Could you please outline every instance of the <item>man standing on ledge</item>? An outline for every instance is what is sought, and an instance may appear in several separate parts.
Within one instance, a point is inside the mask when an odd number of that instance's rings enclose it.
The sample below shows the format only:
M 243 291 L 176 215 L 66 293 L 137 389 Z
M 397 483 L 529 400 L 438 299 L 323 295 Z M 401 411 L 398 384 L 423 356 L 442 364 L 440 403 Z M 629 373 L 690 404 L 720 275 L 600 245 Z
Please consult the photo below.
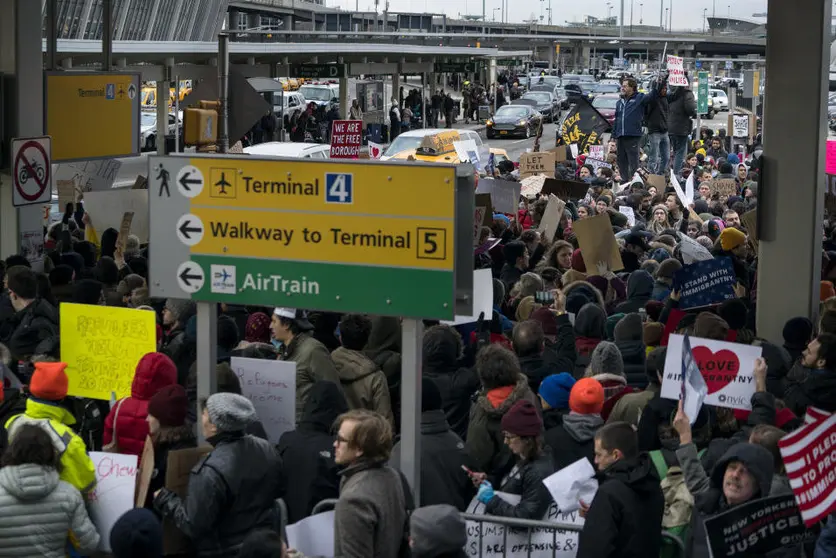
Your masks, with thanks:
M 655 101 L 658 97 L 660 89 L 667 84 L 667 75 L 662 75 L 655 83 L 651 81 L 650 92 L 646 94 L 638 92 L 638 85 L 635 79 L 631 77 L 623 79 L 621 86 L 621 97 L 616 106 L 616 113 L 612 136 L 617 140 L 617 161 L 622 182 L 629 182 L 639 167 L 639 147 L 642 136 L 642 124 L 647 103 Z

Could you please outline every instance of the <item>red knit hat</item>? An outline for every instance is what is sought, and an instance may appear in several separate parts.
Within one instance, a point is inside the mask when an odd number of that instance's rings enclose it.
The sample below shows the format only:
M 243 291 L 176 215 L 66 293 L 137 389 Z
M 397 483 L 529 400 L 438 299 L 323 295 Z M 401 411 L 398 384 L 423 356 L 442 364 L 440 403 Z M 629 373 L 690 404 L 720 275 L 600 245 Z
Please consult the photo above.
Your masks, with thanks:
M 570 411 L 580 414 L 600 414 L 604 403 L 604 391 L 603 387 L 599 381 L 592 378 L 584 378 L 577 381 L 571 389 L 569 401 Z
M 37 398 L 50 401 L 58 401 L 62 400 L 67 396 L 68 388 L 68 377 L 65 371 L 67 364 L 60 362 L 38 362 L 33 365 L 35 369 L 30 381 L 29 388 L 31 395 Z
M 156 418 L 162 427 L 178 427 L 183 425 L 187 416 L 188 406 L 188 397 L 183 387 L 178 384 L 173 384 L 161 388 L 150 400 L 148 406 L 148 414 Z
M 266 314 L 262 312 L 256 312 L 248 316 L 246 324 L 244 336 L 245 341 L 253 343 L 270 343 L 270 330 L 271 318 Z
M 501 427 L 503 431 L 522 437 L 535 437 L 543 434 L 543 422 L 535 406 L 529 400 L 519 400 L 504 414 L 501 420 Z

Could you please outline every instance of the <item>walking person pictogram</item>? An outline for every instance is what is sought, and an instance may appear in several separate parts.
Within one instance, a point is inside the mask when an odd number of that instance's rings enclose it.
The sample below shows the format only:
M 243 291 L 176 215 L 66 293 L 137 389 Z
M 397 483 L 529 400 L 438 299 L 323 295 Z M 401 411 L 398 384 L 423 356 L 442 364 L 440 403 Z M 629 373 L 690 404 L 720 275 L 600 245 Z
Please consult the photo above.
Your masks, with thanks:
M 171 197 L 168 181 L 169 181 L 170 173 L 160 164 L 158 168 L 158 174 L 156 179 L 161 181 L 160 186 L 158 197 L 162 197 L 164 188 L 167 197 Z

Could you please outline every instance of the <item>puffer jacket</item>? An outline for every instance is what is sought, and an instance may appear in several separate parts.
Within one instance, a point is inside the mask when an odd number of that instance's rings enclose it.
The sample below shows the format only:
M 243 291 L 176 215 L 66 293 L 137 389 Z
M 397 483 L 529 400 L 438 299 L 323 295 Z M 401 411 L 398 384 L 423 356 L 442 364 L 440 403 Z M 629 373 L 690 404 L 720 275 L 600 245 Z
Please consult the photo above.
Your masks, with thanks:
M 542 520 L 553 500 L 543 481 L 556 471 L 551 454 L 547 448 L 542 455 L 532 461 L 521 461 L 516 464 L 500 485 L 499 490 L 507 493 L 520 495 L 522 500 L 516 505 L 512 505 L 496 496 L 487 503 L 485 510 L 487 514 L 520 519 Z
M 676 136 L 686 136 L 691 134 L 693 127 L 693 123 L 691 119 L 697 117 L 697 104 L 693 91 L 684 87 L 671 87 L 668 96 L 669 103 L 668 124 L 668 134 Z
M 275 500 L 283 495 L 282 461 L 276 449 L 265 440 L 239 433 L 221 433 L 206 440 L 215 447 L 192 469 L 189 479 L 188 494 L 184 500 L 165 487 L 154 497 L 154 507 L 165 517 L 169 518 L 195 545 L 198 558 L 226 558 L 236 555 L 246 537 L 254 530 L 273 528 L 275 521 Z
M 393 423 L 393 418 L 388 385 L 385 375 L 372 360 L 359 351 L 338 347 L 331 355 L 347 401 L 350 409 L 366 409 L 379 413 Z
M 600 415 L 584 415 L 571 412 L 564 415 L 561 424 L 546 431 L 545 436 L 545 442 L 552 452 L 555 470 L 559 470 L 585 457 L 593 463 L 594 455 L 594 436 L 598 429 L 603 425 L 604 421 Z
M 144 448 L 145 440 L 149 432 L 147 423 L 148 405 L 151 399 L 161 388 L 177 383 L 177 369 L 173 361 L 163 353 L 149 353 L 142 357 L 137 365 L 131 388 L 131 396 L 117 402 L 110 411 L 105 421 L 103 442 L 106 446 L 112 441 L 115 433 L 119 453 L 141 456 Z
M 504 438 L 501 428 L 501 418 L 518 400 L 525 399 L 538 406 L 537 398 L 530 389 L 526 376 L 520 374 L 515 385 L 503 399 L 498 395 L 503 389 L 487 391 L 483 389 L 479 394 L 476 401 L 471 408 L 465 448 L 473 459 L 478 471 L 486 473 L 495 485 L 512 469 L 514 461 L 513 455 L 504 443 Z
M 293 338 L 280 354 L 280 360 L 296 362 L 296 423 L 298 424 L 312 385 L 317 381 L 330 381 L 340 385 L 340 379 L 327 348 L 308 333 L 301 333 Z
M 17 558 L 62 558 L 66 556 L 67 541 L 70 534 L 81 553 L 86 554 L 94 552 L 99 544 L 100 536 L 88 515 L 81 494 L 67 482 L 59 480 L 59 474 L 55 469 L 33 464 L 24 464 L 0 468 L 0 557 Z

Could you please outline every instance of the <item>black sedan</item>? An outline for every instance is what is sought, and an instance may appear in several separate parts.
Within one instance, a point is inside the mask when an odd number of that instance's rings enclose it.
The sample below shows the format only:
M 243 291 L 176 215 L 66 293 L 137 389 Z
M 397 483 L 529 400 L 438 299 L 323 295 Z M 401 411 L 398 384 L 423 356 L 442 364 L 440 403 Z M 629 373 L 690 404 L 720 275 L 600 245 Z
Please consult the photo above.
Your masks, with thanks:
M 499 108 L 494 116 L 487 121 L 486 135 L 488 139 L 492 139 L 496 137 L 519 136 L 527 138 L 531 137 L 537 133 L 543 121 L 543 116 L 536 110 L 532 107 L 527 105 L 506 105 Z
M 530 100 L 535 102 L 534 109 L 541 113 L 547 122 L 553 122 L 559 117 L 560 111 L 560 107 L 553 93 L 538 91 L 524 93 L 520 100 Z

